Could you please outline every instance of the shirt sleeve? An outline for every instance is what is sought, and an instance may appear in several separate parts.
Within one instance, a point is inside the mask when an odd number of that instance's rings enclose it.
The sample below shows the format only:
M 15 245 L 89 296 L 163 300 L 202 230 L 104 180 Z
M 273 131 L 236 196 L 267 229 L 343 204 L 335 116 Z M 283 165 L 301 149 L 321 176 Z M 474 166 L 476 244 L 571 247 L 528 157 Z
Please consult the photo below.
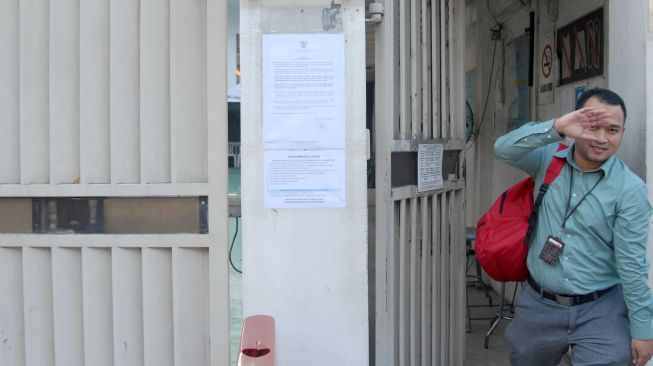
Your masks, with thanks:
M 646 252 L 650 218 L 652 210 L 647 197 L 646 186 L 642 183 L 637 187 L 630 189 L 624 189 L 617 211 L 617 215 L 614 226 L 613 235 L 616 265 L 622 286 L 625 300 L 628 310 L 631 336 L 636 339 L 646 340 L 653 339 L 653 297 L 648 286 L 648 264 Z
M 545 122 L 530 122 L 515 130 L 514 130 L 496 140 L 494 147 L 495 155 L 504 162 L 519 169 L 524 171 L 534 177 L 544 160 L 548 153 L 546 150 L 541 148 L 557 142 L 561 141 L 562 137 L 553 128 L 554 120 L 550 120 Z

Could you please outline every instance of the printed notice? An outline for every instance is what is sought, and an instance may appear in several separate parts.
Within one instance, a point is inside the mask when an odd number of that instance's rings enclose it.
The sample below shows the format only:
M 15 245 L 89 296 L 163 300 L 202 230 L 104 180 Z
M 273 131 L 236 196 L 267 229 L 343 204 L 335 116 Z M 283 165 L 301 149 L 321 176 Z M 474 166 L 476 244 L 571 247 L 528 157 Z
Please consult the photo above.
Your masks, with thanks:
M 296 151 L 280 150 L 266 150 L 265 155 L 265 208 L 313 208 L 346 207 L 345 170 L 345 150 Z
M 262 62 L 263 136 L 266 149 L 345 149 L 345 93 L 344 34 L 264 34 L 262 40 Z
M 423 192 L 443 188 L 442 168 L 443 152 L 443 144 L 418 144 L 418 192 Z

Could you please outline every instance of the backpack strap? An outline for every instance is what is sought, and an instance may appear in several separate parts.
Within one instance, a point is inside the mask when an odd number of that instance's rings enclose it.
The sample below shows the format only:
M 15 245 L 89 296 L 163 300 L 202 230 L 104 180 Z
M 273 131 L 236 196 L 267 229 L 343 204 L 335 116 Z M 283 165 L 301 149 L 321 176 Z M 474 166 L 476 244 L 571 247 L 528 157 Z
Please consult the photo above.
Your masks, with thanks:
M 564 158 L 554 156 L 548 167 L 545 176 L 544 180 L 544 184 L 548 186 L 555 180 L 560 173 L 566 162 Z M 568 146 L 564 144 L 560 143 L 557 150 L 558 152 L 568 148 Z
M 564 158 L 554 156 L 548 167 L 545 176 L 544 181 L 539 189 L 538 195 L 534 203 L 528 222 L 529 226 L 525 237 L 524 242 L 527 246 L 530 244 L 537 221 L 537 213 L 545 194 L 552 183 L 559 175 L 566 162 Z M 568 148 L 567 145 L 560 143 L 557 150 L 560 151 Z

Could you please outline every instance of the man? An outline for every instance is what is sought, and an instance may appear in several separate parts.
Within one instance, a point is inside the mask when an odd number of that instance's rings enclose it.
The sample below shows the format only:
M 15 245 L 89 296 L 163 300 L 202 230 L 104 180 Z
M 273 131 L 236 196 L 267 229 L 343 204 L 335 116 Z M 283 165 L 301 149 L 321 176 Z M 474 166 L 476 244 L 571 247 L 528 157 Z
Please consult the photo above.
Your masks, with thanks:
M 529 249 L 527 264 L 530 275 L 517 302 L 513 320 L 506 329 L 506 337 L 511 347 L 511 361 L 513 365 L 533 366 L 540 365 L 557 365 L 571 346 L 572 365 L 645 365 L 653 354 L 653 298 L 648 287 L 648 267 L 646 249 L 651 211 L 645 184 L 615 154 L 620 145 L 624 131 L 626 110 L 623 100 L 610 90 L 596 88 L 582 93 L 576 110 L 556 119 L 541 123 L 530 123 L 499 138 L 495 144 L 495 153 L 501 160 L 530 174 L 536 181 L 536 190 L 542 183 L 546 169 L 554 156 L 564 157 L 566 164 L 547 192 L 539 209 L 538 221 Z M 567 150 L 556 151 L 564 135 L 576 140 Z

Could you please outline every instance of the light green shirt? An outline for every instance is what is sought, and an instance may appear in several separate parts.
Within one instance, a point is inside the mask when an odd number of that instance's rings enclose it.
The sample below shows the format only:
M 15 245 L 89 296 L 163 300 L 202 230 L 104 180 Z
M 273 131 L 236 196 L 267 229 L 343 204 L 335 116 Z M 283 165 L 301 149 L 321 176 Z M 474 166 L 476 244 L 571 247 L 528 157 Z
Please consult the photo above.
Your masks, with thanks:
M 573 145 L 568 149 L 556 153 L 561 137 L 552 127 L 554 120 L 541 123 L 531 122 L 499 138 L 494 145 L 496 156 L 503 161 L 528 173 L 535 179 L 535 195 L 543 181 L 545 172 L 554 155 L 566 158 L 567 163 L 557 178 L 551 185 L 539 209 L 538 222 L 529 251 L 527 263 L 530 274 L 545 290 L 559 294 L 586 294 L 621 283 L 629 315 L 631 336 L 637 339 L 653 339 L 653 297 L 648 286 L 648 264 L 646 253 L 649 225 L 652 210 L 649 202 L 645 183 L 636 175 L 617 156 L 612 156 L 596 170 L 580 171 L 573 158 Z M 547 264 L 538 257 L 549 235 L 559 236 L 565 245 L 558 262 L 553 266 Z M 566 222 L 565 228 L 560 232 L 570 193 L 570 178 L 573 173 L 570 211 L 596 183 L 603 173 L 603 178 Z

